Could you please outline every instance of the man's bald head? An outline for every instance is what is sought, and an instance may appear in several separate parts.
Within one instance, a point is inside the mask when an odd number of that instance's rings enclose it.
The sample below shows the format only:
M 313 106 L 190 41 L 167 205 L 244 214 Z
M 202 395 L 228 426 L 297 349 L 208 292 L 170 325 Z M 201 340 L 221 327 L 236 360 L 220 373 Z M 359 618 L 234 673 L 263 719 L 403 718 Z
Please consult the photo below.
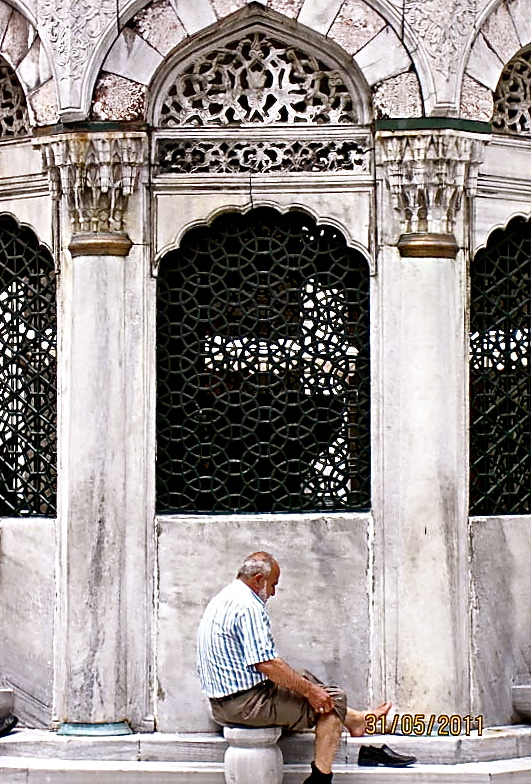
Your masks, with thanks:
M 267 552 L 260 551 L 252 554 L 245 559 L 236 577 L 241 580 L 247 585 L 261 598 L 264 603 L 274 594 L 280 575 L 280 568 L 275 558 Z
M 269 577 L 274 567 L 278 568 L 278 564 L 272 555 L 264 551 L 259 551 L 248 556 L 244 561 L 236 577 L 249 579 L 257 575 L 265 577 Z

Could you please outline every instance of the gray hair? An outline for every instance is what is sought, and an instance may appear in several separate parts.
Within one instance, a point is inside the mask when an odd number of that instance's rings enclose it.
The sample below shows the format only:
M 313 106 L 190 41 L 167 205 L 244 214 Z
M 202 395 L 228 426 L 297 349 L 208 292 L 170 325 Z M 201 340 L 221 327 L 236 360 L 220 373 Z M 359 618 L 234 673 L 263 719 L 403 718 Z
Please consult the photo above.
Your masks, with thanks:
M 246 558 L 239 570 L 236 578 L 242 578 L 249 579 L 257 575 L 263 576 L 267 578 L 271 573 L 275 559 L 269 553 L 263 552 L 259 552 L 251 555 Z

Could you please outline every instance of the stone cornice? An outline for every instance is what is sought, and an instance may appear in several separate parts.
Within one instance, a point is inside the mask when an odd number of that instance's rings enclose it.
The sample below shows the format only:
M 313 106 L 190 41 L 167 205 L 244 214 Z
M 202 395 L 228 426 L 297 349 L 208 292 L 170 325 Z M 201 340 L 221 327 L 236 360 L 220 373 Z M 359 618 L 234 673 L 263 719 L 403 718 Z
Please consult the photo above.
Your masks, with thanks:
M 71 223 L 71 230 L 74 235 L 91 233 L 116 234 L 124 231 L 124 220 L 129 198 L 138 186 L 141 169 L 147 162 L 147 138 L 144 132 L 122 132 L 94 133 L 78 132 L 37 139 L 36 144 L 41 148 L 44 168 L 48 173 L 52 198 L 65 200 Z
M 475 195 L 479 168 L 483 158 L 484 146 L 490 137 L 483 134 L 466 133 L 451 129 L 427 129 L 406 131 L 378 131 L 377 136 L 377 149 L 378 161 L 383 170 L 384 178 L 391 195 L 393 207 L 399 219 L 398 234 L 422 233 L 427 232 L 438 235 L 453 234 L 457 217 L 462 205 L 464 195 L 470 196 Z

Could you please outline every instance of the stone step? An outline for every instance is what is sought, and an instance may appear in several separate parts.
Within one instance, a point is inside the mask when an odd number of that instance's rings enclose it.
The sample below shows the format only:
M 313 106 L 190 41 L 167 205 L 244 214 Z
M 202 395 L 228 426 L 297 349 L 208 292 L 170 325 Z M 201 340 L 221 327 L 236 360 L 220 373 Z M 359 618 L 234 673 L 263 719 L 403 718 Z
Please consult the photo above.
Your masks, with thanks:
M 61 760 L 13 757 L 0 759 L 0 784 L 224 784 L 223 766 L 219 763 L 198 763 L 117 761 Z M 335 767 L 334 784 L 528 784 L 531 780 L 531 758 L 448 765 L 417 765 L 402 769 L 384 768 L 361 768 L 351 765 L 339 765 Z M 285 765 L 283 784 L 300 784 L 309 773 L 308 764 Z
M 207 733 L 176 734 L 160 733 L 95 738 L 57 735 L 54 731 L 18 729 L 0 739 L 0 757 L 33 757 L 43 759 L 125 761 L 137 762 L 222 763 L 227 744 L 221 734 Z M 508 727 L 486 728 L 482 735 L 434 737 L 421 737 L 392 735 L 352 738 L 343 734 L 336 759 L 339 764 L 356 765 L 359 745 L 370 743 L 377 745 L 385 743 L 403 754 L 414 754 L 421 763 L 452 765 L 473 762 L 531 757 L 531 725 L 512 725 Z M 296 733 L 283 736 L 279 743 L 285 764 L 309 763 L 313 758 L 313 733 Z
M 14 694 L 12 690 L 7 688 L 0 688 L 0 718 L 2 718 L 13 712 L 14 700 Z

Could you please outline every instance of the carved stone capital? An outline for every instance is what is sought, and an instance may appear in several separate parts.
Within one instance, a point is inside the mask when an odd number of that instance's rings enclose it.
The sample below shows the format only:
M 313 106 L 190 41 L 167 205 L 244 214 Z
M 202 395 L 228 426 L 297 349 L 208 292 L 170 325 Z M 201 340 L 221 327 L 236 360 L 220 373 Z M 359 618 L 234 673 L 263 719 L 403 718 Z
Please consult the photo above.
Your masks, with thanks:
M 147 144 L 145 134 L 138 132 L 112 132 L 108 133 L 71 133 L 39 140 L 45 169 L 49 175 L 52 198 L 65 200 L 69 215 L 72 235 L 100 234 L 116 234 L 124 231 L 124 221 L 129 197 L 138 186 L 140 171 L 147 161 Z
M 464 195 L 470 196 L 475 194 L 479 167 L 482 161 L 486 139 L 484 134 L 469 133 L 448 129 L 397 131 L 381 131 L 377 134 L 379 162 L 383 170 L 384 178 L 391 195 L 393 207 L 399 219 L 400 228 L 398 234 L 427 233 L 441 235 L 453 235 L 457 217 L 462 205 Z

